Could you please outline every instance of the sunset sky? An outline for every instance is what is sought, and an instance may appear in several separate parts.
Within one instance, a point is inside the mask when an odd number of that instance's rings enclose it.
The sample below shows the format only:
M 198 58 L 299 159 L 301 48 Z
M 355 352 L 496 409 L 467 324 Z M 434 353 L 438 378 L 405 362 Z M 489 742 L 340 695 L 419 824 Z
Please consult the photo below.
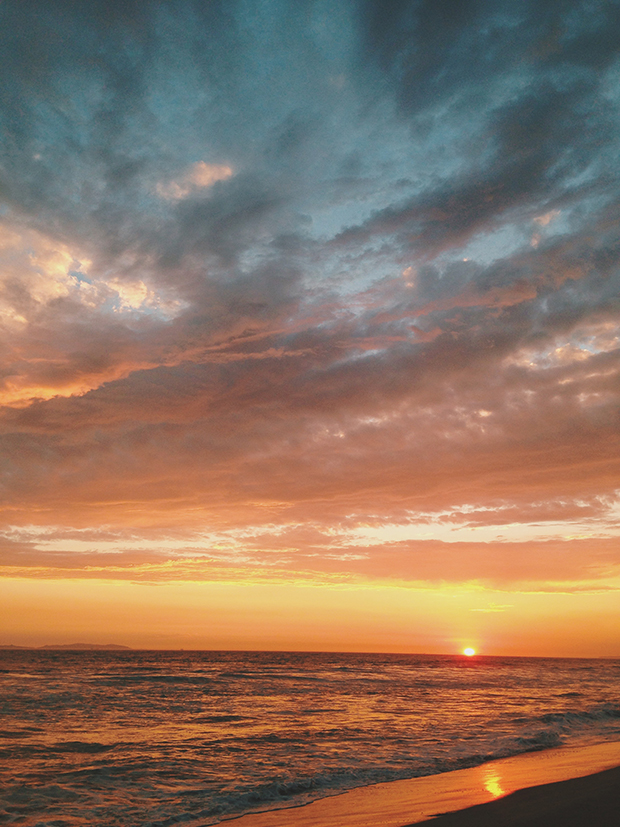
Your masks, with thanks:
M 82 641 L 157 648 L 288 649 L 448 653 L 470 646 L 485 654 L 620 656 L 620 279 L 620 4 L 578 0 L 228 0 L 167 2 L 22 0 L 0 4 L 0 323 L 1 347 L 0 644 L 34 645 Z

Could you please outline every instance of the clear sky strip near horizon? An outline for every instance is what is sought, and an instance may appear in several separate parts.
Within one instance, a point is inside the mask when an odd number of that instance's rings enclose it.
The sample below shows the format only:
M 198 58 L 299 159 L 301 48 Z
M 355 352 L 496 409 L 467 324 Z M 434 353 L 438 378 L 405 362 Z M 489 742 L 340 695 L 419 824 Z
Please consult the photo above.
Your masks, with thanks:
M 49 3 L 26 1 L 0 4 L 0 345 L 0 547 L 1 643 L 115 642 L 134 646 L 451 652 L 469 645 L 484 653 L 620 656 L 619 268 L 620 4 L 571 0 L 509 2 L 262 0 Z

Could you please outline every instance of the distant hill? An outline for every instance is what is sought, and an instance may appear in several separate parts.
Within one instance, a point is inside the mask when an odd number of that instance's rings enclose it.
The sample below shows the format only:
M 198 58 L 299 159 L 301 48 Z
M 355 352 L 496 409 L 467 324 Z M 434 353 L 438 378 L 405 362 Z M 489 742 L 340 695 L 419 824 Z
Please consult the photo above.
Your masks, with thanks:
M 0 644 L 0 649 L 17 649 L 24 650 L 28 649 L 43 650 L 126 650 L 131 651 L 132 647 L 115 644 L 101 644 L 79 643 L 71 644 L 50 644 L 38 647 L 17 646 L 10 644 Z

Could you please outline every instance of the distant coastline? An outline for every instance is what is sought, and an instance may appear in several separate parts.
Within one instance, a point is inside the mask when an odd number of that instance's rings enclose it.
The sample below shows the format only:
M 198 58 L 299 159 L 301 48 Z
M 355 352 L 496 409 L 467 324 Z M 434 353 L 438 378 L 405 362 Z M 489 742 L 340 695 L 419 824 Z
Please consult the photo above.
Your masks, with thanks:
M 9 650 L 39 651 L 44 650 L 109 650 L 143 652 L 178 652 L 255 654 L 310 655 L 335 655 L 370 656 L 383 655 L 399 657 L 429 657 L 466 660 L 466 656 L 459 652 L 413 652 L 409 651 L 397 652 L 330 650 L 244 649 L 227 649 L 172 647 L 134 647 L 112 643 L 106 644 L 73 643 L 71 644 L 50 644 L 39 646 L 32 646 L 9 644 L 0 644 L 0 651 Z M 476 660 L 500 659 L 505 661 L 516 660 L 543 661 L 550 660 L 564 661 L 569 660 L 582 660 L 613 661 L 620 660 L 620 653 L 613 655 L 588 655 L 570 656 L 554 655 L 476 654 Z
M 116 644 L 101 644 L 79 643 L 71 644 L 51 644 L 40 646 L 22 646 L 10 644 L 0 644 L 0 650 L 13 650 L 17 649 L 22 650 L 122 650 L 133 651 L 132 647 Z

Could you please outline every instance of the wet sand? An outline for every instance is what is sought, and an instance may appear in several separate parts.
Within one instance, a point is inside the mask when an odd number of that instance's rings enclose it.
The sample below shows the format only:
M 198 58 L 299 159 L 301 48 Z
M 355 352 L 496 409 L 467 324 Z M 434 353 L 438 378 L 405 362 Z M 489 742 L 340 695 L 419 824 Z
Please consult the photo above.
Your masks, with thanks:
M 594 827 L 620 824 L 617 791 L 620 787 L 620 741 L 585 747 L 566 747 L 530 753 L 489 762 L 477 767 L 413 779 L 385 783 L 359 788 L 303 806 L 247 815 L 231 821 L 231 827 L 404 827 L 433 819 L 433 827 L 505 827 L 553 827 L 560 824 L 564 827 Z
M 434 818 L 428 824 L 434 827 L 615 827 L 620 824 L 620 766 L 589 776 L 521 790 L 491 802 Z

